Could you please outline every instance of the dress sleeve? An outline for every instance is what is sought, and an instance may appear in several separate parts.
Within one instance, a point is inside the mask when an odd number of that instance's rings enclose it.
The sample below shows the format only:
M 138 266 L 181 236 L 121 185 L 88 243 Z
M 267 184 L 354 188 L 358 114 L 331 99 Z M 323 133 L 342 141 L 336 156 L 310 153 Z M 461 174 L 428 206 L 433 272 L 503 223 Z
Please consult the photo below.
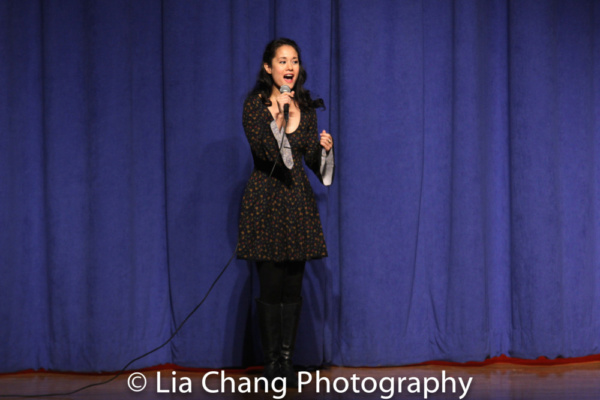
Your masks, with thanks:
M 287 139 L 277 127 L 276 123 L 272 123 L 265 118 L 264 108 L 258 96 L 249 96 L 245 101 L 244 106 L 242 120 L 245 133 L 251 148 L 252 153 L 257 157 L 263 160 L 273 162 L 277 160 L 283 160 L 285 165 L 290 169 L 293 165 L 293 160 L 290 146 Z M 279 150 L 281 146 L 281 159 L 279 157 Z M 280 145 L 283 136 L 283 146 Z
M 315 174 L 325 186 L 330 186 L 333 181 L 335 165 L 334 158 L 334 147 L 328 152 L 320 145 L 319 136 L 317 128 L 316 110 L 312 110 L 310 115 L 309 130 L 309 143 L 305 157 L 305 161 L 307 165 Z

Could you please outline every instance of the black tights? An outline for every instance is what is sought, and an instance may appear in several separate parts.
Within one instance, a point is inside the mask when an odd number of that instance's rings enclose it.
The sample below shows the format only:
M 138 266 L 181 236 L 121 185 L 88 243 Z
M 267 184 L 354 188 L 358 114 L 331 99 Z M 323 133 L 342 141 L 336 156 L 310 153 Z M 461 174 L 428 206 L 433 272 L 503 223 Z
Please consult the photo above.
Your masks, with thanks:
M 271 304 L 290 303 L 300 302 L 302 283 L 305 265 L 305 261 L 291 261 L 281 262 L 263 261 L 257 262 L 257 266 L 260 285 L 260 297 L 261 301 Z

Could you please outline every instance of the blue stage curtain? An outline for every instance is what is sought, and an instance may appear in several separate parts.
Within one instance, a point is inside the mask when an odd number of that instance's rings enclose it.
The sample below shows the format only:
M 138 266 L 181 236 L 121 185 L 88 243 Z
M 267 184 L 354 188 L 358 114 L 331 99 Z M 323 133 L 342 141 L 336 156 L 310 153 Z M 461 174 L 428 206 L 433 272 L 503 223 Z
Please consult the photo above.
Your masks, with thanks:
M 40 368 L 76 371 L 116 371 L 131 359 L 163 343 L 202 298 L 235 250 L 239 204 L 253 161 L 241 126 L 242 100 L 255 81 L 265 44 L 274 37 L 291 37 L 300 44 L 311 94 L 324 99 L 328 109 L 318 112 L 319 128 L 331 131 L 336 142 L 336 177 L 332 187 L 324 189 L 312 175 L 330 256 L 308 264 L 296 362 L 305 365 L 398 365 L 437 359 L 456 361 L 480 360 L 502 354 L 526 358 L 583 356 L 600 352 L 600 2 L 591 0 L 388 1 L 334 0 L 328 1 L 44 0 L 0 1 L 0 372 Z M 135 364 L 134 368 L 169 363 L 192 367 L 225 367 L 260 364 L 261 360 L 253 303 L 258 291 L 253 264 L 235 259 L 204 304 L 169 345 Z

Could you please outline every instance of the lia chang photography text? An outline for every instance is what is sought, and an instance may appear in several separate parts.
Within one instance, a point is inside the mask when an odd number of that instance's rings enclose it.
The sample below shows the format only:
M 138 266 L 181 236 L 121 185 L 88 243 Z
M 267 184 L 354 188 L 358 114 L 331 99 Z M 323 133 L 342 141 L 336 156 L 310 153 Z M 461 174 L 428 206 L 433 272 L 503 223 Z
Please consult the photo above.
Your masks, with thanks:
M 326 393 L 351 394 L 367 393 L 385 400 L 390 399 L 397 394 L 406 394 L 419 395 L 424 399 L 434 398 L 439 394 L 453 394 L 460 400 L 466 398 L 474 378 L 452 377 L 447 375 L 445 369 L 439 376 L 423 377 L 378 377 L 358 376 L 329 378 L 321 375 L 319 371 L 312 373 L 302 371 L 298 372 L 298 392 L 308 391 L 317 395 Z M 198 390 L 211 394 L 238 393 L 255 393 L 264 392 L 271 395 L 274 400 L 283 399 L 287 393 L 285 378 L 275 378 L 270 385 L 265 377 L 229 377 L 224 370 L 208 372 L 200 379 L 194 382 L 191 378 L 177 375 L 177 371 L 173 371 L 162 376 L 160 371 L 156 372 L 156 385 L 155 390 L 157 394 L 193 393 Z M 135 372 L 130 375 L 127 382 L 130 390 L 136 392 L 153 389 L 147 387 L 147 380 L 145 375 L 139 372 Z

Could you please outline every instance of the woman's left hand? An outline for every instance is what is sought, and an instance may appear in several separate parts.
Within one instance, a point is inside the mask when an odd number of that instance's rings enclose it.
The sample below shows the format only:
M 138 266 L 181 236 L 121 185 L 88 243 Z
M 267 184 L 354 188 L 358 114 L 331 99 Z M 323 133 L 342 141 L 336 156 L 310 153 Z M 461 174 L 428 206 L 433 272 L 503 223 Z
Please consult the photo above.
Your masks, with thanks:
M 320 145 L 328 152 L 332 149 L 333 145 L 333 140 L 331 135 L 324 130 L 323 131 L 320 136 Z

